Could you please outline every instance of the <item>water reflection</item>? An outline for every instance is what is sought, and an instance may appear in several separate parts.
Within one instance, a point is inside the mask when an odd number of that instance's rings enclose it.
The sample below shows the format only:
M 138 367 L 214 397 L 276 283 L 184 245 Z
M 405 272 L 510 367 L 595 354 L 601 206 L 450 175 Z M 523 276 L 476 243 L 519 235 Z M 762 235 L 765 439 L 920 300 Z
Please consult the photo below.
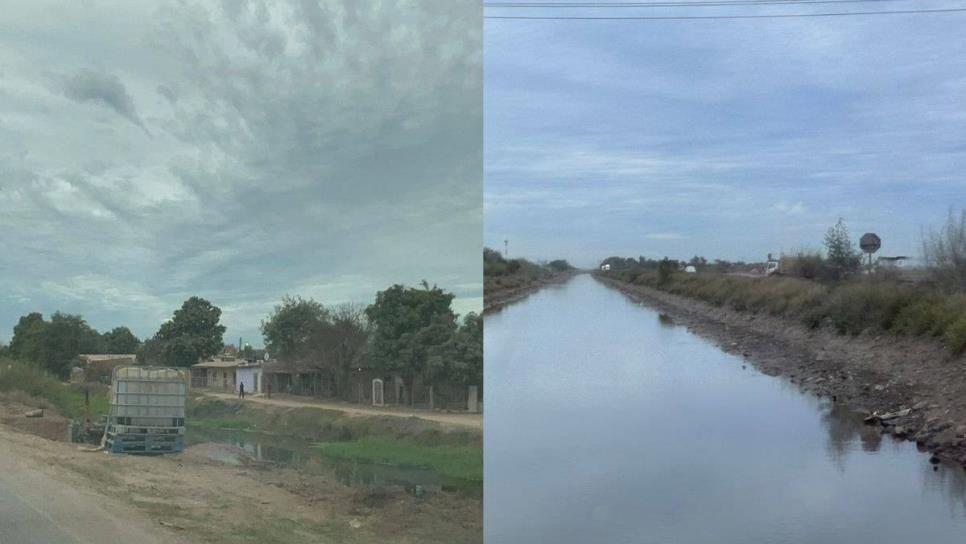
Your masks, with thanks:
M 959 542 L 966 531 L 963 470 L 942 466 L 936 472 L 913 444 L 883 436 L 843 406 L 803 394 L 786 380 L 765 376 L 731 355 L 586 276 L 577 277 L 560 289 L 540 293 L 485 319 L 487 429 L 484 438 L 486 540 L 499 543 L 550 542 L 738 543 L 875 542 L 890 544 L 911 541 Z
M 363 488 L 373 492 L 391 493 L 402 492 L 418 495 L 448 491 L 465 491 L 466 486 L 459 482 L 447 482 L 433 470 L 419 467 L 403 467 L 362 462 L 354 460 L 337 460 L 323 457 L 311 441 L 255 432 L 203 429 L 190 429 L 187 437 L 188 445 L 208 443 L 228 444 L 242 449 L 255 461 L 296 467 L 302 470 L 332 474 L 342 483 L 348 486 Z M 224 461 L 232 462 L 229 458 Z

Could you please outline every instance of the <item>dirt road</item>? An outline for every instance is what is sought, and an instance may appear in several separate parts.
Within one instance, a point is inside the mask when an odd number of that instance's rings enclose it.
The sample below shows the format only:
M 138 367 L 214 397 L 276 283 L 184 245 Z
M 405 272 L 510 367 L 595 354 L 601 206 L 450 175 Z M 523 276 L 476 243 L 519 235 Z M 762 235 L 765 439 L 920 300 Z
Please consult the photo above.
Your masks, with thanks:
M 482 430 L 483 426 L 483 418 L 481 414 L 450 414 L 417 410 L 393 409 L 382 409 L 337 402 L 326 402 L 311 400 L 301 400 L 288 396 L 277 396 L 270 398 L 260 395 L 246 397 L 246 401 L 285 407 L 306 407 L 340 411 L 353 416 L 368 416 L 381 415 L 405 418 L 414 417 L 447 425 Z M 237 395 L 205 392 L 204 395 L 208 397 L 229 400 L 236 399 Z
M 100 544 L 112 542 L 135 542 L 148 544 L 177 543 L 184 542 L 179 536 L 126 504 L 107 496 L 93 492 L 87 485 L 77 485 L 77 475 L 58 466 L 45 457 L 24 456 L 22 437 L 31 442 L 44 440 L 36 437 L 27 437 L 0 428 L 0 544 Z M 92 457 L 104 454 L 89 453 Z

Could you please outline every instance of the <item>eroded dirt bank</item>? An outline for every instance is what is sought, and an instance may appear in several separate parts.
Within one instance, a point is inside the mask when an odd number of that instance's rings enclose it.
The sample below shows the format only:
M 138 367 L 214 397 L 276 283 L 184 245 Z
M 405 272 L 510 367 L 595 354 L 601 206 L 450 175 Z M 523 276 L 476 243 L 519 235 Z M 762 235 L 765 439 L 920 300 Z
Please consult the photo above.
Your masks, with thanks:
M 805 392 L 831 398 L 868 417 L 868 422 L 881 427 L 882 432 L 913 441 L 923 450 L 932 452 L 936 457 L 966 465 L 966 356 L 953 356 L 935 341 L 865 333 L 858 336 L 842 336 L 828 330 L 813 330 L 781 318 L 739 312 L 641 286 L 629 284 L 595 274 L 595 278 L 637 300 L 667 314 L 676 322 L 713 341 L 724 351 L 741 355 L 765 374 L 784 377 Z

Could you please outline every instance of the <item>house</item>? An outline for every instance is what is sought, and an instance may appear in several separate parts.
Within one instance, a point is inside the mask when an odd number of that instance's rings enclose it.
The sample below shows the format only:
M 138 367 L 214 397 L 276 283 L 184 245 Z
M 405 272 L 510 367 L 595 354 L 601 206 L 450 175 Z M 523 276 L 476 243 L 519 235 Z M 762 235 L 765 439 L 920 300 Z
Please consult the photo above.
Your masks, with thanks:
M 79 354 L 76 358 L 76 362 L 72 374 L 71 381 L 78 382 L 98 382 L 109 383 L 111 378 L 113 368 L 117 366 L 137 365 L 136 354 Z
M 262 391 L 262 363 L 249 361 L 235 357 L 231 355 L 221 354 L 191 366 L 191 387 L 230 392 L 237 392 L 239 383 L 244 383 L 246 392 L 257 393 Z

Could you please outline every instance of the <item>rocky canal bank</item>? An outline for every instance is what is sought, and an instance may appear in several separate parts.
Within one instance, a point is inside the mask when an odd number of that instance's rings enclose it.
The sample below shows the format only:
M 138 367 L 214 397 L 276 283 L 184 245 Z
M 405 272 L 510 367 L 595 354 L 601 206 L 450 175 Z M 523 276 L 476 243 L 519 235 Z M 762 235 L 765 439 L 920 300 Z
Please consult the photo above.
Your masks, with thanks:
M 935 341 L 866 332 L 857 336 L 843 336 L 827 329 L 811 329 L 777 316 L 744 313 L 646 287 L 629 284 L 595 274 L 596 279 L 638 301 L 662 311 L 673 321 L 714 342 L 725 352 L 740 355 L 765 374 L 783 377 L 807 393 L 830 398 L 846 406 L 886 433 L 915 442 L 921 450 L 932 452 L 934 464 L 943 460 L 960 464 L 966 469 L 966 356 L 951 354 Z

